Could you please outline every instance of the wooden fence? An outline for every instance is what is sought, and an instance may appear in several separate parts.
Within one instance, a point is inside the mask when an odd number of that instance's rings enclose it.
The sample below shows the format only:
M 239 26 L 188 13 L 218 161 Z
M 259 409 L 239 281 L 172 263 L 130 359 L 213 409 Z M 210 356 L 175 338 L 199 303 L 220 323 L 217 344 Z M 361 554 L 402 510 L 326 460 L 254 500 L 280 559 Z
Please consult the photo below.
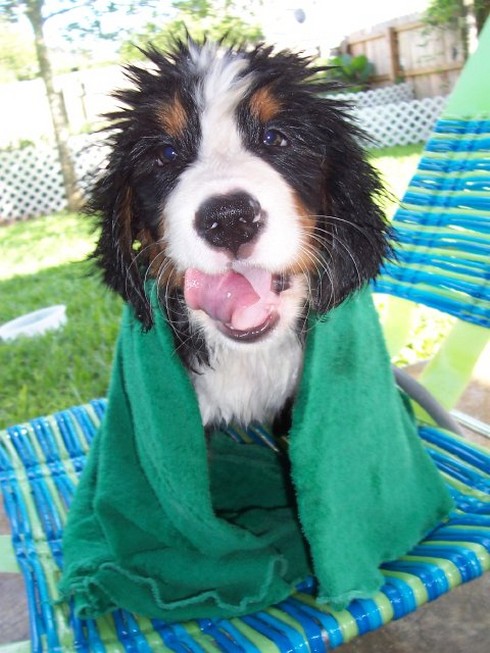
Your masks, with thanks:
M 411 83 L 416 98 L 431 97 L 449 94 L 464 63 L 464 49 L 460 34 L 457 30 L 428 28 L 421 20 L 419 15 L 412 16 L 375 27 L 369 32 L 360 32 L 346 38 L 341 49 L 353 55 L 365 54 L 375 67 L 375 74 L 372 85 L 374 88 L 403 81 Z

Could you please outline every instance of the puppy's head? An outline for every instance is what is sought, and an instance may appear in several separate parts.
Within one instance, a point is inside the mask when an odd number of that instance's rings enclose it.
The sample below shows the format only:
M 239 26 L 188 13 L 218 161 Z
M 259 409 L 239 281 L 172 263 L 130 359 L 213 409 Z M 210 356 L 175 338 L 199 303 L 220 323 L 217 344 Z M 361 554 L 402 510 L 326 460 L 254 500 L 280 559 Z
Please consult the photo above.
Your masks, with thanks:
M 172 53 L 162 54 L 151 49 L 147 54 L 151 68 L 127 68 L 133 87 L 115 94 L 124 107 L 112 115 L 111 152 L 107 169 L 96 187 L 91 208 L 102 216 L 102 230 L 96 253 L 107 283 L 132 304 L 145 329 L 152 326 L 152 313 L 143 283 L 150 277 L 155 277 L 171 323 L 191 324 L 227 343 L 262 342 L 293 326 L 311 309 L 321 314 L 343 301 L 349 294 L 375 276 L 388 249 L 386 238 L 387 227 L 377 201 L 381 188 L 376 174 L 364 157 L 359 133 L 349 120 L 341 103 L 321 95 L 330 88 L 317 80 L 308 60 L 288 52 L 276 53 L 262 45 L 249 52 L 240 48 L 223 49 L 211 43 L 197 44 L 191 41 L 177 45 Z

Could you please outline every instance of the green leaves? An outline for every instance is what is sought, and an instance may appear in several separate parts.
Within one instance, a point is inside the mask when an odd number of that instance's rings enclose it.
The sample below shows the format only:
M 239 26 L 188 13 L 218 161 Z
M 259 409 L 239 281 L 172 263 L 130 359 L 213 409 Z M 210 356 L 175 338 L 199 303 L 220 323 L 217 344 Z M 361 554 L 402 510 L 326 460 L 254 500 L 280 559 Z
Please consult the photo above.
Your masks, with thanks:
M 364 54 L 354 56 L 346 53 L 330 58 L 328 65 L 333 67 L 327 73 L 328 77 L 341 81 L 356 88 L 350 90 L 361 90 L 367 86 L 371 77 L 374 75 L 375 69 L 373 65 Z
M 184 40 L 189 33 L 195 40 L 201 40 L 205 37 L 228 44 L 247 42 L 254 43 L 262 39 L 263 35 L 261 28 L 255 21 L 251 12 L 254 2 L 249 5 L 247 11 L 242 7 L 242 3 L 231 0 L 176 0 L 172 6 L 178 11 L 171 20 L 162 22 L 149 21 L 142 30 L 123 43 L 120 49 L 120 54 L 127 60 L 142 59 L 141 49 L 145 49 L 150 43 L 158 49 L 167 50 L 176 39 Z

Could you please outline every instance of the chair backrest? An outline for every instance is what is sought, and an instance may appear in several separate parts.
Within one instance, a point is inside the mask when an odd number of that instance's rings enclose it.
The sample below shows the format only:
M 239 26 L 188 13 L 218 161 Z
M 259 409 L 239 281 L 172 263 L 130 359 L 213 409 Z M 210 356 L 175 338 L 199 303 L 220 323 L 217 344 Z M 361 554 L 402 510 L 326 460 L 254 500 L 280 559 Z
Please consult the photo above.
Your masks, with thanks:
M 466 321 L 486 327 L 490 327 L 490 111 L 488 117 L 480 119 L 457 119 L 443 118 L 439 120 L 421 158 L 418 168 L 394 217 L 393 223 L 398 261 L 387 263 L 375 286 L 376 291 L 391 294 L 436 308 Z
M 471 377 L 472 370 L 489 340 L 490 314 L 490 19 L 480 35 L 478 49 L 468 61 L 426 146 L 418 166 L 393 221 L 397 262 L 388 262 L 374 285 L 375 291 L 392 295 L 390 306 L 383 319 L 389 352 L 395 354 L 405 342 L 410 330 L 412 311 L 400 298 L 441 310 L 459 319 L 433 359 L 425 368 L 419 380 L 447 409 L 454 407 Z

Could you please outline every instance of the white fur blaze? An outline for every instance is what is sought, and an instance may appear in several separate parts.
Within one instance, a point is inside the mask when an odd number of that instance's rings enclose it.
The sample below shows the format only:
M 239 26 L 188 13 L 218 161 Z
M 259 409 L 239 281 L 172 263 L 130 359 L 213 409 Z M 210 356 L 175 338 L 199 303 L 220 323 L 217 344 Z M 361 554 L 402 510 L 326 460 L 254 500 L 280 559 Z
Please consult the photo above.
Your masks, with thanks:
M 204 425 L 209 425 L 237 421 L 245 425 L 254 420 L 270 422 L 296 390 L 302 363 L 302 346 L 297 337 L 297 321 L 303 313 L 307 290 L 303 275 L 297 273 L 303 239 L 301 221 L 291 187 L 279 172 L 244 145 L 237 121 L 237 108 L 250 92 L 254 79 L 245 54 L 219 51 L 214 45 L 205 45 L 201 48 L 192 45 L 190 52 L 195 71 L 200 77 L 195 100 L 198 108 L 201 139 L 195 160 L 182 173 L 175 187 L 168 197 L 164 208 L 166 251 L 177 271 L 183 274 L 192 268 L 208 275 L 221 275 L 237 263 L 265 270 L 274 275 L 288 275 L 290 287 L 277 294 L 277 324 L 259 340 L 247 343 L 232 339 L 218 329 L 215 321 L 203 310 L 187 308 L 192 327 L 202 332 L 209 352 L 210 366 L 205 365 L 190 376 L 197 394 Z M 245 192 L 259 203 L 264 226 L 241 259 L 234 260 L 232 253 L 224 248 L 212 247 L 196 230 L 196 213 L 210 197 Z M 289 275 L 294 268 L 296 275 Z
M 201 140 L 197 160 L 182 174 L 176 187 L 167 200 L 165 211 L 168 252 L 180 272 L 190 267 L 200 267 L 205 273 L 222 272 L 229 258 L 223 253 L 211 248 L 206 242 L 198 237 L 194 228 L 194 217 L 200 205 L 210 197 L 242 190 L 258 200 L 266 218 L 266 225 L 251 256 L 250 264 L 264 267 L 272 272 L 280 272 L 293 265 L 299 254 L 301 240 L 300 223 L 291 189 L 282 176 L 262 159 L 248 151 L 243 145 L 236 119 L 236 108 L 244 98 L 253 80 L 253 75 L 246 72 L 247 60 L 242 56 L 225 53 L 217 58 L 214 45 L 205 45 L 201 51 L 194 51 L 193 58 L 196 68 L 204 72 L 199 93 Z

